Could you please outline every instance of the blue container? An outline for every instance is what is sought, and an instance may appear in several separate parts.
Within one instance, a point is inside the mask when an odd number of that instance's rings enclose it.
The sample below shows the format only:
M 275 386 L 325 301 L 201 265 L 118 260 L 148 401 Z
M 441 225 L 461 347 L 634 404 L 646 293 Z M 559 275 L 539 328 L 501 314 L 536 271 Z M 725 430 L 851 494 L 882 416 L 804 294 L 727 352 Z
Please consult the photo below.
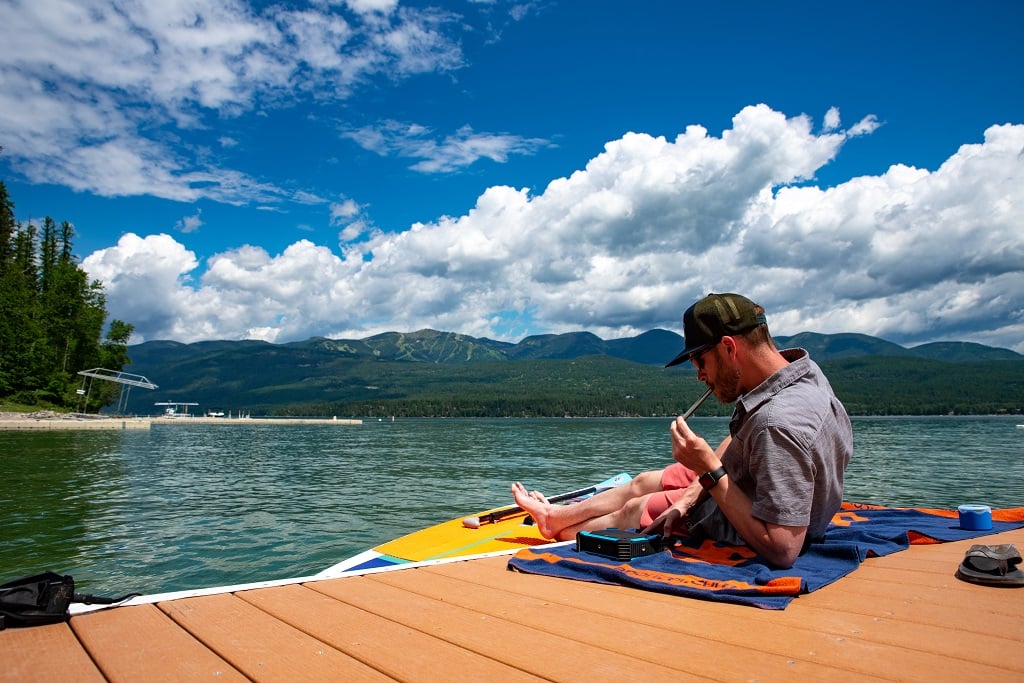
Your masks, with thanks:
M 991 507 L 984 505 L 962 505 L 958 507 L 960 528 L 966 530 L 992 530 L 992 522 Z

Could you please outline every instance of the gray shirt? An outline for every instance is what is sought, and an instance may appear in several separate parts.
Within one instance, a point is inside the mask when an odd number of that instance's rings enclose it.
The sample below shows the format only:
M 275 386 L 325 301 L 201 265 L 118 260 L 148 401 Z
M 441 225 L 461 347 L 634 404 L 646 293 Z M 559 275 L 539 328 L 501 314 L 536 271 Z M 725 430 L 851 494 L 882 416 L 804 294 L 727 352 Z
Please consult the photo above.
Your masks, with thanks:
M 803 349 L 792 349 L 781 352 L 790 363 L 749 392 L 738 399 L 730 423 L 731 443 L 721 458 L 732 484 L 740 487 L 753 501 L 752 515 L 767 523 L 791 526 L 807 526 L 807 541 L 820 540 L 843 499 L 843 476 L 853 450 L 852 426 L 846 411 L 818 366 Z M 745 543 L 713 500 L 709 499 L 690 515 L 690 532 L 731 544 Z

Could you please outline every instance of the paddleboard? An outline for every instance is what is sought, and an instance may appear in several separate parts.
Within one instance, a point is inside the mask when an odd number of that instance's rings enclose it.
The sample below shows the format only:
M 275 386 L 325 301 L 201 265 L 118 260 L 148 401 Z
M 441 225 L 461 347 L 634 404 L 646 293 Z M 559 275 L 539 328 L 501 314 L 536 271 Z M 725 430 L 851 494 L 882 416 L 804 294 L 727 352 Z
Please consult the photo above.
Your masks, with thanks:
M 543 538 L 525 511 L 515 506 L 507 506 L 483 511 L 473 515 L 460 517 L 440 523 L 384 543 L 345 560 L 321 572 L 317 577 L 324 578 L 364 570 L 395 566 L 410 563 L 503 552 L 513 552 L 526 547 L 549 544 L 553 542 Z M 558 500 L 562 504 L 571 504 L 591 496 L 598 492 L 627 483 L 632 477 L 626 473 L 620 473 L 592 486 L 552 497 L 552 501 Z

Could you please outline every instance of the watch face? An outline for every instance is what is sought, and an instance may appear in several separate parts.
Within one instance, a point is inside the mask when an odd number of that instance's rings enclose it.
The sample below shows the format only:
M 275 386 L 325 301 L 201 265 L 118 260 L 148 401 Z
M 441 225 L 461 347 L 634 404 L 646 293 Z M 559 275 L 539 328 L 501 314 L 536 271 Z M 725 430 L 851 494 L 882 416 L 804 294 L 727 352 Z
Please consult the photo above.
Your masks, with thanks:
M 704 473 L 698 479 L 704 489 L 709 490 L 714 487 L 723 476 L 727 473 L 723 465 L 715 470 Z

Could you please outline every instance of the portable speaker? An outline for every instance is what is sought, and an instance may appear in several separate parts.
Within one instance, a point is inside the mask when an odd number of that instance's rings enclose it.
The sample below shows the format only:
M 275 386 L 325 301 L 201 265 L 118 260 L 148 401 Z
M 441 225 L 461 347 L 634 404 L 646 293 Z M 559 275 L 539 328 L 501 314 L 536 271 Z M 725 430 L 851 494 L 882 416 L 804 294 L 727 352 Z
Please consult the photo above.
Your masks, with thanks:
M 576 547 L 577 551 L 594 553 L 602 556 L 625 561 L 659 552 L 662 548 L 662 536 L 657 534 L 651 535 L 645 535 L 636 530 L 623 530 L 612 528 L 599 531 L 581 531 L 576 534 Z

